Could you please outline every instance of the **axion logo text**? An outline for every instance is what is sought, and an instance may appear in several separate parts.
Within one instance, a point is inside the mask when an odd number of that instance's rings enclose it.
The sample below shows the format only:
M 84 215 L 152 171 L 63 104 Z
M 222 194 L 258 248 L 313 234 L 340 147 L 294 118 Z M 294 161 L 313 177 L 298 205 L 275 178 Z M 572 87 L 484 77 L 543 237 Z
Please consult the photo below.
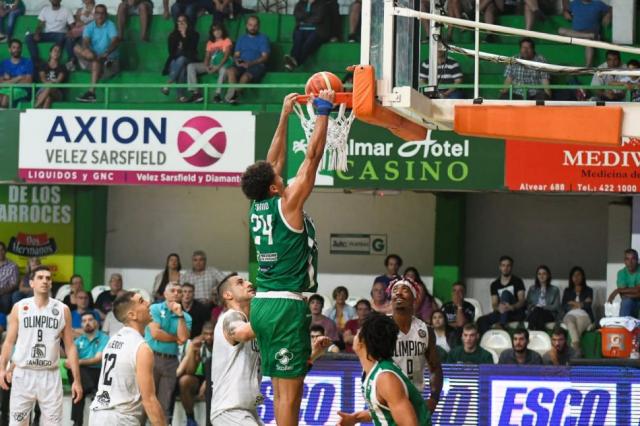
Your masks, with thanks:
M 185 161 L 194 166 L 199 167 L 206 167 L 215 163 L 221 158 L 225 151 L 227 143 L 226 133 L 219 122 L 209 117 L 199 116 L 186 121 L 178 133 L 177 142 L 178 149 Z

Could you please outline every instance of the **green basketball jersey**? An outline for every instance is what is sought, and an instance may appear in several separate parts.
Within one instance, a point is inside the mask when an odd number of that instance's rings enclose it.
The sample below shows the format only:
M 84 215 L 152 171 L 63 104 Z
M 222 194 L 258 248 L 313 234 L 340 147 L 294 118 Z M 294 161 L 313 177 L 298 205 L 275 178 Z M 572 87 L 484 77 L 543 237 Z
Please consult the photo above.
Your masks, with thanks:
M 403 383 L 405 387 L 410 401 L 415 411 L 418 422 L 418 424 L 422 426 L 431 424 L 431 415 L 427 408 L 426 404 L 417 388 L 411 382 L 397 365 L 392 360 L 384 360 L 378 362 L 364 379 L 362 385 L 362 392 L 365 400 L 369 408 L 374 425 L 379 426 L 393 426 L 397 424 L 392 417 L 390 409 L 380 403 L 377 398 L 376 389 L 376 382 L 379 375 L 384 372 L 390 372 L 396 375 Z
M 251 238 L 255 245 L 257 254 L 258 270 L 256 284 L 258 291 L 316 292 L 317 288 L 317 245 L 315 241 L 315 227 L 305 213 L 304 218 L 304 225 L 302 230 L 296 230 L 287 223 L 282 213 L 280 196 L 276 196 L 265 200 L 252 202 L 249 214 Z

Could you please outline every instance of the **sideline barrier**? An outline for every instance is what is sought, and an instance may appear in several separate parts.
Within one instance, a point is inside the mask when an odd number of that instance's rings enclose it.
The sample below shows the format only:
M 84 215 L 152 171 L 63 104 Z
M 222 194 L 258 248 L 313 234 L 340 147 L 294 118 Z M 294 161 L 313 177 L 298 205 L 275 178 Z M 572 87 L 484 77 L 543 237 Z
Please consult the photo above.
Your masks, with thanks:
M 549 367 L 545 366 L 451 365 L 443 365 L 444 377 L 443 393 L 433 419 L 433 425 L 477 425 L 506 426 L 511 425 L 564 426 L 600 425 L 637 426 L 640 421 L 640 368 L 620 366 L 593 366 Z M 306 379 L 300 417 L 300 425 L 333 425 L 338 421 L 337 410 L 351 412 L 363 409 L 365 404 L 360 391 L 361 370 L 358 361 L 346 354 L 319 359 Z M 265 424 L 274 424 L 273 401 L 273 391 L 270 378 L 264 378 L 261 388 L 266 402 L 257 409 Z M 425 399 L 429 392 L 428 384 L 425 388 Z

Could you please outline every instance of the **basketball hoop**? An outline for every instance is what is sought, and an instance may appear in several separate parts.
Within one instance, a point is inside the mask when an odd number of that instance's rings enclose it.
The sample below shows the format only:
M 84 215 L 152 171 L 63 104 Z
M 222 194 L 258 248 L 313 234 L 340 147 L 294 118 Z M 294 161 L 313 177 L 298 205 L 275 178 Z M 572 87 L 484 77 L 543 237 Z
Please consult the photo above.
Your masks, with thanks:
M 335 170 L 343 172 L 347 171 L 347 161 L 348 147 L 347 142 L 350 129 L 355 117 L 352 107 L 352 93 L 342 92 L 335 93 L 334 105 L 337 105 L 337 111 L 330 115 L 327 132 L 327 139 L 325 151 L 322 161 L 322 170 Z M 308 144 L 314 131 L 316 116 L 312 102 L 313 97 L 306 95 L 301 95 L 297 97 L 294 109 L 300 120 Z M 302 106 L 306 104 L 306 108 Z

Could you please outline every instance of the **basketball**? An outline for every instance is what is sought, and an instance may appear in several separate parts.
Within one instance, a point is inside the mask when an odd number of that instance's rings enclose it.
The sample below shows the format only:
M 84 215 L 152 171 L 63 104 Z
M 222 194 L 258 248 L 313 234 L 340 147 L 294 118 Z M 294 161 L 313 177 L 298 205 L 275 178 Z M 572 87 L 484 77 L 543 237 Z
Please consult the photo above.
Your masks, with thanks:
M 305 88 L 305 95 L 316 95 L 322 90 L 328 89 L 332 90 L 336 92 L 343 92 L 343 86 L 342 82 L 339 77 L 334 74 L 330 72 L 319 72 L 312 75 L 307 81 Z

